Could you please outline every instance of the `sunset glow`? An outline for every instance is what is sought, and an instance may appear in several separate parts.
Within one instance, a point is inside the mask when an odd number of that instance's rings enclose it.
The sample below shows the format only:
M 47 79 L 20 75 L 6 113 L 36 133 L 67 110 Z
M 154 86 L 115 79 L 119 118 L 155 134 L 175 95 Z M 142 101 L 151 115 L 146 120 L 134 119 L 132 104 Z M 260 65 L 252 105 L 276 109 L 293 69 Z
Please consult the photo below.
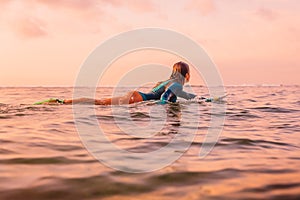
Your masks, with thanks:
M 11 0 L 1 0 L 0 29 L 1 52 L 0 67 L 0 86 L 69 86 L 73 85 L 82 62 L 88 57 L 89 53 L 105 40 L 122 32 L 145 27 L 156 27 L 170 29 L 181 33 L 189 37 L 201 45 L 217 65 L 226 85 L 257 84 L 299 84 L 300 62 L 298 55 L 300 44 L 298 40 L 300 33 L 300 3 L 295 0 L 255 0 L 251 1 L 239 0 L 218 1 L 218 0 L 153 1 L 85 0 L 63 0 L 59 1 L 43 0 L 29 0 L 25 1 Z M 178 60 L 164 54 L 160 56 L 156 53 L 153 61 L 145 54 L 138 55 L 137 61 L 129 61 L 136 58 L 132 56 L 122 63 L 129 70 L 135 67 L 133 63 L 147 63 L 151 62 L 160 63 L 170 66 Z M 111 78 L 102 83 L 113 86 L 120 78 L 119 72 L 111 71 Z M 199 78 L 191 78 L 191 84 L 199 84 Z

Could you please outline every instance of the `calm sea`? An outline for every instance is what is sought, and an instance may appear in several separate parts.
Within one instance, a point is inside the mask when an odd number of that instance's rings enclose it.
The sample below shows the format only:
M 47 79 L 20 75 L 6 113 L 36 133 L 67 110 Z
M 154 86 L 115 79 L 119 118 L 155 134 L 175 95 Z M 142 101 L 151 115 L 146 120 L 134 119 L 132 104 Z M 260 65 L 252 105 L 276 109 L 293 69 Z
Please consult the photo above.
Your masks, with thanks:
M 300 199 L 300 86 L 237 86 L 225 88 L 229 95 L 226 100 L 227 107 L 225 123 L 218 141 L 211 153 L 204 158 L 199 158 L 199 152 L 208 128 L 211 117 L 214 113 L 210 113 L 210 109 L 213 103 L 182 102 L 172 105 L 164 105 L 141 103 L 129 106 L 131 119 L 122 117 L 128 106 L 117 106 L 118 113 L 112 114 L 110 106 L 96 106 L 95 114 L 100 125 L 111 142 L 120 148 L 133 152 L 152 152 L 168 144 L 174 136 L 188 133 L 193 129 L 197 130 L 195 139 L 188 150 L 178 160 L 159 170 L 146 173 L 127 173 L 110 168 L 102 164 L 89 153 L 81 142 L 76 126 L 71 105 L 31 105 L 35 102 L 52 97 L 67 98 L 72 96 L 72 88 L 64 87 L 0 87 L 0 199 L 142 199 L 146 200 L 165 199 L 184 199 L 188 200 L 209 199 Z M 117 127 L 116 122 L 132 127 L 132 122 L 137 123 L 136 129 L 143 125 L 147 126 L 150 120 L 161 122 L 158 112 L 164 112 L 171 111 L 162 116 L 168 116 L 163 128 L 149 138 L 128 136 Z M 97 97 L 111 95 L 112 88 L 98 88 Z M 208 96 L 206 88 L 202 87 L 193 87 L 196 92 L 204 96 Z M 187 126 L 181 118 L 192 119 L 200 124 Z M 112 152 L 110 157 L 115 158 L 116 153 Z M 122 162 L 127 160 L 117 157 Z M 124 88 L 124 92 L 130 88 Z

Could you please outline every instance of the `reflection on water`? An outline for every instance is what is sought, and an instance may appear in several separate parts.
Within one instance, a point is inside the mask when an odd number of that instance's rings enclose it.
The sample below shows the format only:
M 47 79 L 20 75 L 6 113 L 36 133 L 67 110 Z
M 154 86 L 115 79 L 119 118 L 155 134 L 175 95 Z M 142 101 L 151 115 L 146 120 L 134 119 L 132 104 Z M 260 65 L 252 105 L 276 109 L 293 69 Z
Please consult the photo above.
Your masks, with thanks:
M 129 119 L 123 107 L 118 107 L 116 113 L 108 106 L 97 106 L 95 114 L 99 125 L 111 142 L 130 152 L 151 152 L 165 146 L 177 135 L 196 133 L 196 137 L 188 151 L 178 160 L 171 165 L 155 172 L 138 174 L 131 174 L 118 171 L 106 167 L 93 158 L 83 146 L 77 133 L 73 118 L 72 106 L 68 105 L 50 106 L 36 106 L 30 105 L 35 101 L 52 97 L 69 98 L 72 94 L 72 88 L 0 88 L 0 119 L 1 123 L 0 136 L 0 199 L 175 199 L 300 199 L 300 193 L 300 130 L 299 119 L 300 91 L 298 86 L 262 87 L 226 87 L 228 94 L 227 103 L 226 120 L 223 131 L 215 148 L 205 159 L 200 159 L 198 155 L 209 124 L 211 103 L 201 103 L 181 101 L 175 104 L 159 105 L 153 102 L 140 103 L 129 106 Z M 108 96 L 113 88 L 99 88 L 98 93 Z M 207 95 L 207 90 L 202 87 L 195 87 L 195 91 L 203 96 Z M 150 128 L 153 124 L 160 127 L 158 131 L 154 131 Z M 146 134 L 150 137 L 136 137 L 138 133 Z M 123 125 L 118 126 L 116 121 Z M 124 92 L 129 89 L 124 88 Z

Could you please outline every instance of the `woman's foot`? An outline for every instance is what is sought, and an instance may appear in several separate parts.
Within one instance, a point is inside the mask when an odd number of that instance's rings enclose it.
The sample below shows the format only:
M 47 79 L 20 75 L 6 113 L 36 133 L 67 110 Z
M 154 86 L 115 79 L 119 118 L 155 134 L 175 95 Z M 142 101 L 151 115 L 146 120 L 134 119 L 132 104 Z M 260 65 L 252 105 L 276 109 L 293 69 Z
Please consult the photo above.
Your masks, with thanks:
M 62 100 L 54 98 L 52 98 L 39 102 L 34 103 L 34 105 L 40 105 L 44 104 L 48 105 L 49 104 L 64 104 L 64 100 Z

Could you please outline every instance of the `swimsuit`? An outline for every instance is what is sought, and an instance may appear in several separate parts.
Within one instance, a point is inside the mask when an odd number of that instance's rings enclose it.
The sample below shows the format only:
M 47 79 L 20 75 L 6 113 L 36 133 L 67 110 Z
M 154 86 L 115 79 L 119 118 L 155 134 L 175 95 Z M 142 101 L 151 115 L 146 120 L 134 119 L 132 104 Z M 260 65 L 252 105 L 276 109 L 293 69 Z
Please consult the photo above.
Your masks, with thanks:
M 152 100 L 160 100 L 163 102 L 168 102 L 166 101 L 172 102 L 176 102 L 177 98 L 177 96 L 186 99 L 191 99 L 196 97 L 196 95 L 189 93 L 183 91 L 183 86 L 179 83 L 174 81 L 173 83 L 169 83 L 173 80 L 168 80 L 163 82 L 156 87 L 151 90 L 151 92 L 147 93 L 145 93 L 139 92 L 143 99 L 143 101 Z

